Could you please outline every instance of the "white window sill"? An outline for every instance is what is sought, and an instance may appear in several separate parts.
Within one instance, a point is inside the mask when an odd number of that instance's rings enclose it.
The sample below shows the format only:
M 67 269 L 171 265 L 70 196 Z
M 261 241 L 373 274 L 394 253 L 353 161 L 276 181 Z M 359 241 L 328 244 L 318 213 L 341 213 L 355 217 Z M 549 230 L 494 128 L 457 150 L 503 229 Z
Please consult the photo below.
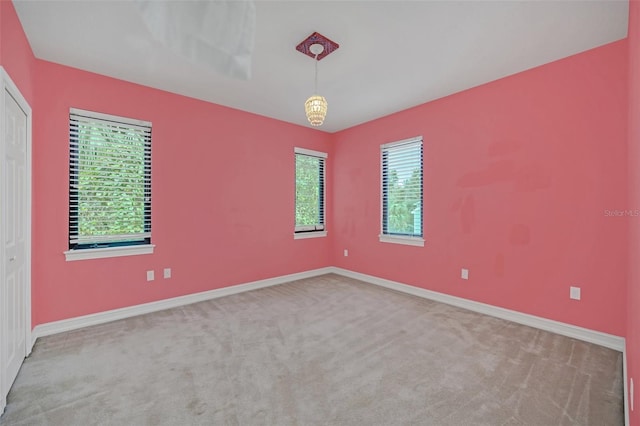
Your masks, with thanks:
M 418 237 L 398 236 L 384 235 L 379 235 L 380 242 L 399 244 L 414 246 L 424 247 L 425 239 Z
M 144 245 L 138 245 L 102 248 L 88 249 L 70 250 L 64 252 L 67 261 L 85 260 L 92 259 L 115 257 L 136 255 L 153 254 L 155 245 L 149 244 Z
M 294 233 L 294 239 L 304 239 L 311 238 L 326 237 L 327 235 L 327 231 L 315 231 L 313 232 L 304 232 Z

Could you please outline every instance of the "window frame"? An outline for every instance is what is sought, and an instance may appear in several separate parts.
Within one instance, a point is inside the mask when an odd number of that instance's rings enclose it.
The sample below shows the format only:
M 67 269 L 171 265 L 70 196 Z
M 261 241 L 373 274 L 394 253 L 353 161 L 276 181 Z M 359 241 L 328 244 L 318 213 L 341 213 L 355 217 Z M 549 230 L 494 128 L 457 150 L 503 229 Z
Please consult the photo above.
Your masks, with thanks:
M 294 147 L 294 233 L 294 239 L 302 239 L 322 237 L 327 236 L 326 205 L 326 172 L 328 153 L 298 147 Z M 302 225 L 298 226 L 296 223 L 296 207 L 297 179 L 295 175 L 297 171 L 296 166 L 298 155 L 304 155 L 319 158 L 322 162 L 321 175 L 319 177 L 321 192 L 320 206 L 319 207 L 322 211 L 321 216 L 322 218 L 321 229 L 315 228 L 311 229 L 311 225 Z
M 383 144 L 380 147 L 380 228 L 379 241 L 385 243 L 403 244 L 404 245 L 424 247 L 425 240 L 424 239 L 424 144 L 422 135 L 406 139 Z M 420 147 L 420 165 L 421 171 L 420 194 L 421 222 L 420 227 L 421 231 L 421 235 L 414 235 L 385 232 L 385 170 L 384 153 L 389 149 L 400 145 L 418 144 Z
M 74 108 L 69 109 L 69 168 L 68 231 L 68 250 L 64 252 L 67 261 L 147 254 L 152 254 L 155 247 L 151 242 L 151 169 L 152 165 L 151 158 L 151 132 L 152 126 L 151 122 Z M 79 222 L 77 205 L 72 202 L 78 191 L 74 186 L 77 182 L 79 162 L 78 157 L 79 143 L 72 135 L 73 122 L 78 120 L 78 117 L 85 117 L 90 120 L 106 121 L 121 125 L 148 129 L 148 137 L 145 135 L 144 154 L 144 165 L 145 169 L 144 180 L 145 203 L 144 208 L 144 232 L 140 239 L 125 241 L 115 241 L 93 242 L 88 243 L 72 242 L 73 237 L 79 238 L 77 234 L 72 232 L 72 224 Z

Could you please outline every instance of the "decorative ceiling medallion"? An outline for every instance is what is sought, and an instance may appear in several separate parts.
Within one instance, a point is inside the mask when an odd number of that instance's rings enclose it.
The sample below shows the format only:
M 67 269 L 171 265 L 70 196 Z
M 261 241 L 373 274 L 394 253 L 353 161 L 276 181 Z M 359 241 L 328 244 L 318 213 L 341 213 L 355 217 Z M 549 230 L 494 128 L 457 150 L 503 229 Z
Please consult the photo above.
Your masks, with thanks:
M 324 50 L 317 57 L 318 61 L 322 59 L 331 53 L 339 48 L 339 44 L 318 33 L 319 32 L 314 32 L 302 42 L 296 46 L 296 50 L 316 60 L 315 54 L 311 52 L 310 47 L 314 44 L 319 44 L 323 46 Z

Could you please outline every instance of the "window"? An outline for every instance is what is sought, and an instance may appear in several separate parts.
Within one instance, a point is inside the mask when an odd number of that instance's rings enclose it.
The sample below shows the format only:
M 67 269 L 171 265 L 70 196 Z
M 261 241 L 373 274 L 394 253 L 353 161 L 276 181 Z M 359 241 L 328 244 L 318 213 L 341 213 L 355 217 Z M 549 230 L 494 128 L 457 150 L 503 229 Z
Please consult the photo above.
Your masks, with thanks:
M 71 109 L 69 118 L 70 150 L 69 187 L 69 251 L 65 253 L 68 260 L 152 253 L 153 249 L 151 242 L 151 123 L 86 111 Z
M 296 184 L 295 205 L 295 228 L 294 239 L 302 238 L 326 236 L 324 207 L 325 205 L 325 163 L 327 154 L 320 152 L 299 148 L 295 148 L 295 157 L 296 173 L 295 180 Z
M 422 137 L 419 137 L 387 144 L 381 145 L 382 181 L 382 232 L 380 236 L 380 241 L 412 245 L 424 246 L 423 233 L 423 156 Z

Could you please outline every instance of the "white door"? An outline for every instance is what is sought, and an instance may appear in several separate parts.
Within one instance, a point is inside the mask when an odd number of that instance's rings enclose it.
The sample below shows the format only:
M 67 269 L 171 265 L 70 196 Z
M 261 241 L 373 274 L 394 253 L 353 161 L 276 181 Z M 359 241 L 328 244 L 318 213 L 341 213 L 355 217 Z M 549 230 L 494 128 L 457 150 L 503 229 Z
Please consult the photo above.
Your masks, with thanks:
M 3 80 L 2 132 L 0 136 L 2 158 L 0 162 L 0 173 L 2 184 L 0 190 L 1 242 L 2 264 L 0 276 L 0 315 L 1 320 L 0 333 L 0 389 L 2 393 L 0 400 L 0 410 L 4 408 L 6 397 L 31 346 L 27 339 L 30 333 L 30 272 L 30 243 L 30 210 L 30 170 L 28 142 L 30 121 L 30 112 L 19 105 L 25 101 L 18 96 L 17 89 L 10 90 L 6 83 L 8 78 L 5 74 Z

